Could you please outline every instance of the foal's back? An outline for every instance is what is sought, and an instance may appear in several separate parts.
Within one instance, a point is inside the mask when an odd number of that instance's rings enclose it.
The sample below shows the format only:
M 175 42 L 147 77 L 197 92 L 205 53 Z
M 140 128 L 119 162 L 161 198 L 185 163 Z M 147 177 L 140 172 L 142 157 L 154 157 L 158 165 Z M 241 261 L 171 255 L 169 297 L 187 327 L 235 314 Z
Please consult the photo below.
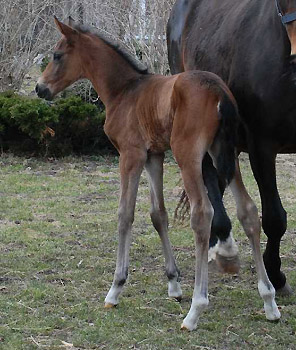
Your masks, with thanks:
M 128 87 L 107 111 L 108 115 L 108 120 L 105 126 L 105 131 L 118 148 L 125 147 L 136 147 L 140 146 L 154 153 L 162 152 L 170 148 L 172 130 L 177 116 L 180 132 L 185 128 L 191 131 L 196 131 L 202 127 L 207 119 L 207 123 L 215 123 L 216 125 L 212 127 L 213 133 L 217 132 L 218 124 L 218 104 L 221 99 L 224 92 L 232 96 L 222 80 L 215 75 L 211 73 L 199 71 L 190 71 L 172 76 L 152 75 L 146 75 L 136 81 L 131 82 Z

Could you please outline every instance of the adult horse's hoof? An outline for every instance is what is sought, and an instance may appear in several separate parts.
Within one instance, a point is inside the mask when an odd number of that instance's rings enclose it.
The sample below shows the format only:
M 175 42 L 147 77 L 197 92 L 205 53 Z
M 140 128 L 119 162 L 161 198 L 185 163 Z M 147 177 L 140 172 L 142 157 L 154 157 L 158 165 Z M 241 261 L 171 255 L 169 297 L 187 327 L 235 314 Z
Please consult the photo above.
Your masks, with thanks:
M 117 307 L 117 304 L 107 303 L 105 303 L 104 308 L 109 309 Z
M 276 296 L 285 297 L 287 297 L 293 295 L 293 291 L 289 284 L 286 281 L 286 285 L 285 283 L 284 287 L 280 288 L 281 289 L 276 290 Z
M 240 267 L 240 263 L 238 255 L 236 255 L 231 257 L 227 257 L 220 255 L 217 251 L 216 256 L 216 263 L 220 271 L 220 272 L 230 274 L 237 274 L 239 271 Z

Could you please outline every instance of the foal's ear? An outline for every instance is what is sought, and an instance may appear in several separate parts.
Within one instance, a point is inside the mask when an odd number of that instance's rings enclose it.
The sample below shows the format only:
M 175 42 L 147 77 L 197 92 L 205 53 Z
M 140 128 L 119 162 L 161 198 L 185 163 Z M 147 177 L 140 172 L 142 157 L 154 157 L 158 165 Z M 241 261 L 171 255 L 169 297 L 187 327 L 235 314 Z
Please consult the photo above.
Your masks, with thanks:
M 75 21 L 70 15 L 68 18 L 68 25 L 73 28 L 74 27 L 76 22 Z
M 71 27 L 61 22 L 55 17 L 54 16 L 54 20 L 57 27 L 60 32 L 69 40 L 73 39 L 78 33 L 79 35 L 78 31 Z

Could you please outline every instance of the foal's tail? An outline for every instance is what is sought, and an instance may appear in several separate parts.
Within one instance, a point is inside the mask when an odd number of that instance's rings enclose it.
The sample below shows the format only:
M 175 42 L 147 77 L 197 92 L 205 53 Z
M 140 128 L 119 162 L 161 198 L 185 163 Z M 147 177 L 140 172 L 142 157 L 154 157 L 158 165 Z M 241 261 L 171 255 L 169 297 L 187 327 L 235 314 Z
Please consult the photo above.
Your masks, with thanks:
M 221 96 L 220 102 L 218 105 L 218 113 L 220 120 L 220 125 L 216 136 L 210 152 L 214 158 L 214 162 L 217 169 L 218 174 L 222 181 L 225 181 L 226 185 L 230 183 L 234 175 L 235 169 L 235 146 L 237 127 L 239 115 L 237 105 L 230 91 L 225 91 L 223 88 L 223 92 Z

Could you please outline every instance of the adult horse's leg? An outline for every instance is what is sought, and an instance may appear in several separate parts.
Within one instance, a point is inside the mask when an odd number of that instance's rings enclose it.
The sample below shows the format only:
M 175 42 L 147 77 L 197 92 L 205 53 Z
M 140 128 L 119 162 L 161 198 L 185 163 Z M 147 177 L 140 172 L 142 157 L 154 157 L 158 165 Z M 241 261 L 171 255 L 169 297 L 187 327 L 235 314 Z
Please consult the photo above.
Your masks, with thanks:
M 116 267 L 112 285 L 105 299 L 105 307 L 109 308 L 117 305 L 119 296 L 127 279 L 129 262 L 129 252 L 131 237 L 131 229 L 134 218 L 134 214 L 136 199 L 140 176 L 147 158 L 146 152 L 138 149 L 134 149 L 120 155 L 121 194 L 120 199 L 118 215 L 118 227 L 119 237 Z
M 151 209 L 150 213 L 152 222 L 160 237 L 162 243 L 164 255 L 165 257 L 166 273 L 169 280 L 168 287 L 168 295 L 177 299 L 181 299 L 182 293 L 180 286 L 180 272 L 176 265 L 171 246 L 168 235 L 168 216 L 165 208 L 163 194 L 163 166 L 164 154 L 150 154 L 145 165 L 149 177 L 151 201 Z
M 257 144 L 250 142 L 249 149 L 249 157 L 253 172 L 259 188 L 262 206 L 262 223 L 263 229 L 268 238 L 265 252 L 263 257 L 267 273 L 278 294 L 290 295 L 292 292 L 291 288 L 286 281 L 286 277 L 281 271 L 281 260 L 279 255 L 280 251 L 280 241 L 286 230 L 287 224 L 286 212 L 283 207 L 279 195 L 276 182 L 276 172 L 275 163 L 276 153 L 272 151 L 271 145 L 261 142 Z
M 207 152 L 204 158 L 202 167 L 203 175 L 203 179 L 208 191 L 208 196 L 214 209 L 214 215 L 211 228 L 209 259 L 215 260 L 221 272 L 228 273 L 238 273 L 239 269 L 238 249 L 231 233 L 231 224 L 224 207 L 222 199 L 225 188 L 226 187 L 219 184 L 218 175 L 211 158 Z
M 261 227 L 257 208 L 247 192 L 243 183 L 240 172 L 238 160 L 236 162 L 236 167 L 235 176 L 230 185 L 233 194 L 236 202 L 238 219 L 241 223 L 246 234 L 250 241 L 256 266 L 258 278 L 258 288 L 260 296 L 264 299 L 264 307 L 267 319 L 272 320 L 276 320 L 280 318 L 280 313 L 275 302 L 275 290 L 268 278 L 264 265 L 260 249 L 260 235 Z

